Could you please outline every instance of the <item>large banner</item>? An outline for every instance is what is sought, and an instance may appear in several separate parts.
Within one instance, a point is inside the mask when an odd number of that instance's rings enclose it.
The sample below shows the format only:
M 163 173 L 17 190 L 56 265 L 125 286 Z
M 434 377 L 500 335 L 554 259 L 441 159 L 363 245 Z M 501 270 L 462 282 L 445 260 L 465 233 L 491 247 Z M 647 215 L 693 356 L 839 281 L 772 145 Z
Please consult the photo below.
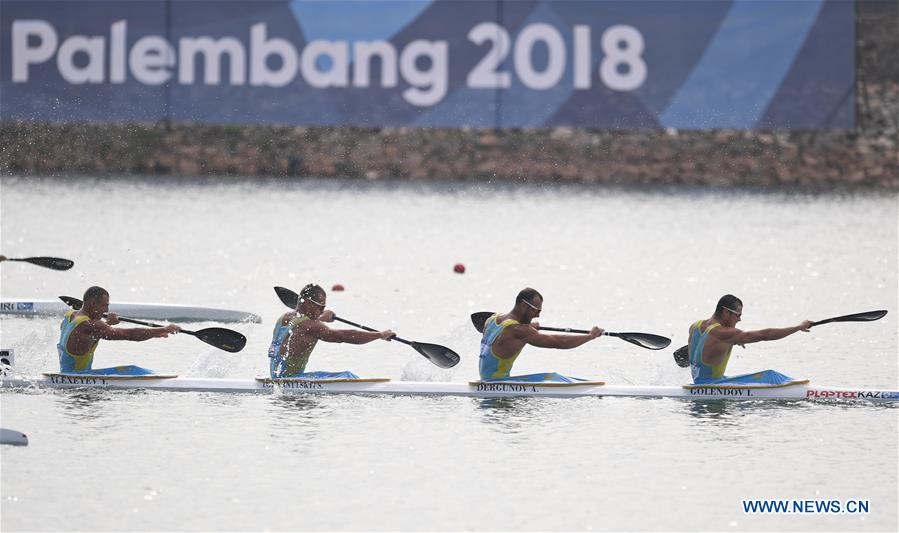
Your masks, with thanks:
M 568 125 L 591 128 L 778 129 L 852 128 L 854 124 L 854 4 L 845 0 L 660 0 L 584 1 L 427 0 L 364 1 L 134 0 L 0 1 L 0 118 L 7 120 L 70 121 L 170 120 L 215 123 L 271 123 L 300 125 L 530 127 Z

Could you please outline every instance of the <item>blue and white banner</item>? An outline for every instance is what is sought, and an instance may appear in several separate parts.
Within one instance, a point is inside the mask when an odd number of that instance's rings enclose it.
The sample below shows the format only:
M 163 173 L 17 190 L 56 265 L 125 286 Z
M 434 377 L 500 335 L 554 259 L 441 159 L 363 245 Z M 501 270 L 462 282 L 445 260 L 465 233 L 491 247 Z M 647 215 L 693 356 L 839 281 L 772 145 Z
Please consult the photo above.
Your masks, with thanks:
M 0 119 L 51 121 L 169 120 L 214 123 L 272 123 L 304 125 L 530 127 L 568 125 L 591 128 L 665 128 L 808 129 L 851 128 L 854 124 L 854 4 L 845 0 L 669 0 L 548 1 L 468 0 L 320 1 L 90 0 L 40 1 L 0 0 Z

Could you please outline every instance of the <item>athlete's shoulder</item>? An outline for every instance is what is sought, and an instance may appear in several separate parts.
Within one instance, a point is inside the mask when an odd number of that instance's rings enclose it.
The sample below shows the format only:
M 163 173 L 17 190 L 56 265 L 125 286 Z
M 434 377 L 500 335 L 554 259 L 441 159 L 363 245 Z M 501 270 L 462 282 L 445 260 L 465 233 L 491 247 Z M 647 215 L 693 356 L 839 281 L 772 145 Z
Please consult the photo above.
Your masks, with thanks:
M 728 338 L 738 334 L 743 333 L 743 331 L 737 328 L 733 327 L 729 327 L 716 322 L 709 325 L 707 330 L 711 336 L 718 338 Z
M 113 329 L 113 327 L 106 323 L 102 318 L 92 319 L 85 315 L 76 315 L 73 320 L 76 324 L 74 333 L 79 335 L 86 334 L 93 336 L 99 335 L 108 330 Z
M 527 337 L 534 334 L 539 332 L 530 324 L 524 324 L 516 322 L 507 326 L 506 331 L 510 332 L 514 336 L 521 338 Z
M 68 315 L 72 321 L 77 323 L 80 325 L 89 325 L 106 324 L 102 317 L 94 319 L 80 311 L 76 311 L 70 315 Z

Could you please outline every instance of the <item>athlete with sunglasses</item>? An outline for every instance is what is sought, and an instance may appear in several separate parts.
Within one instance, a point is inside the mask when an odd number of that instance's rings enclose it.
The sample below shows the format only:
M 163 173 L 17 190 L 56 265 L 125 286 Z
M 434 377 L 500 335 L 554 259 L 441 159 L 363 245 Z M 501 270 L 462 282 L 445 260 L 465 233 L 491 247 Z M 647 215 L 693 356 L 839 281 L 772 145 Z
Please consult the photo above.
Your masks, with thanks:
M 535 289 L 525 288 L 516 296 L 515 306 L 507 313 L 496 313 L 485 321 L 481 343 L 479 363 L 479 372 L 482 380 L 508 379 L 514 362 L 525 346 L 530 345 L 543 348 L 572 349 L 600 336 L 604 330 L 598 327 L 593 327 L 589 334 L 546 334 L 538 331 L 538 324 L 532 321 L 537 318 L 542 310 L 543 298 Z
M 689 329 L 689 362 L 695 384 L 721 383 L 731 380 L 741 381 L 742 376 L 727 378 L 724 374 L 734 345 L 743 345 L 763 341 L 778 340 L 800 331 L 808 332 L 813 322 L 806 320 L 795 326 L 783 328 L 771 328 L 759 330 L 745 331 L 736 328 L 737 323 L 741 321 L 743 302 L 735 296 L 729 294 L 719 298 L 714 315 L 710 318 L 693 323 Z M 774 371 L 765 371 L 744 376 L 758 376 L 758 380 L 768 380 L 771 376 L 766 374 Z
M 270 360 L 270 371 L 272 379 L 302 375 L 311 354 L 319 340 L 335 343 L 365 344 L 378 339 L 388 340 L 396 334 L 390 330 L 372 332 L 343 329 L 331 329 L 324 323 L 333 321 L 334 317 L 333 311 L 325 309 L 326 294 L 323 288 L 314 284 L 308 284 L 301 290 L 295 310 L 286 313 L 280 317 L 274 328 L 272 341 L 268 353 Z

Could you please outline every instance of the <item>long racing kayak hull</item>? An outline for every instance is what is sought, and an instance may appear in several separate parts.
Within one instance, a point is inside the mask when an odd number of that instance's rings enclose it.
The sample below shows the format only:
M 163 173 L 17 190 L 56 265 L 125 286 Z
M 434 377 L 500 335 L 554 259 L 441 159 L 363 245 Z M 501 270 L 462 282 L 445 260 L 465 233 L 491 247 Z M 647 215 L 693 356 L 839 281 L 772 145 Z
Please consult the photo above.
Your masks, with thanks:
M 138 389 L 167 391 L 270 394 L 274 391 L 287 393 L 389 395 L 428 396 L 457 396 L 487 398 L 512 397 L 548 397 L 552 398 L 609 397 L 679 398 L 693 400 L 725 399 L 730 400 L 826 400 L 855 403 L 860 402 L 899 402 L 899 390 L 885 390 L 816 386 L 805 383 L 766 387 L 752 386 L 647 386 L 588 384 L 474 382 L 470 383 L 393 381 L 383 378 L 374 378 L 355 380 L 247 379 L 191 378 L 148 376 L 129 378 L 118 376 L 86 376 L 50 374 L 40 379 L 7 378 L 0 379 L 0 391 L 31 389 L 83 389 L 128 390 Z

